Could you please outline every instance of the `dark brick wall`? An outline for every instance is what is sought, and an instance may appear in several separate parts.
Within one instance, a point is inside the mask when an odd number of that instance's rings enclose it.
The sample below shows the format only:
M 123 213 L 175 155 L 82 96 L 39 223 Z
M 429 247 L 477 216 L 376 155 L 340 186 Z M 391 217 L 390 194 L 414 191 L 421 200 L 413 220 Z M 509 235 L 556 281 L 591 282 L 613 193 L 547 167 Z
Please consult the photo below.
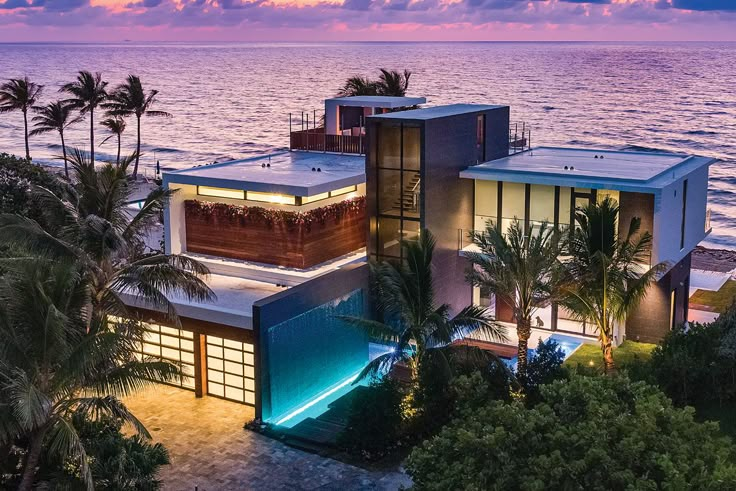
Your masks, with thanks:
M 486 112 L 486 160 L 493 160 L 508 156 L 509 146 L 509 135 L 510 109 L 507 105 L 493 110 Z
M 470 304 L 472 299 L 472 289 L 465 279 L 468 262 L 458 254 L 459 236 L 461 230 L 470 230 L 473 226 L 474 200 L 473 180 L 459 178 L 459 172 L 477 162 L 476 139 L 477 115 L 486 113 L 486 159 L 508 155 L 508 136 L 509 112 L 508 107 L 430 120 L 425 123 L 424 164 L 422 171 L 423 192 L 422 213 L 423 221 L 422 226 L 432 232 L 437 241 L 434 259 L 434 279 L 438 301 L 450 304 L 454 313 Z
M 683 324 L 687 318 L 689 287 L 690 263 L 691 257 L 689 253 L 684 259 L 677 264 L 655 284 L 651 285 L 645 297 L 635 311 L 629 315 L 626 321 L 626 337 L 631 340 L 658 344 L 671 329 L 670 320 L 670 307 L 671 291 L 676 291 L 675 310 L 675 324 Z
M 654 225 L 654 195 L 646 193 L 621 192 L 619 198 L 619 235 L 625 237 L 628 233 L 630 223 L 632 218 L 637 217 L 641 219 L 640 233 L 648 232 L 653 235 Z
M 448 303 L 455 312 L 469 304 L 472 299 L 472 289 L 465 279 L 467 261 L 458 255 L 460 231 L 472 229 L 474 208 L 474 188 L 472 180 L 460 179 L 459 172 L 478 162 L 476 143 L 477 117 L 481 114 L 486 114 L 485 143 L 486 161 L 508 156 L 509 107 L 503 106 L 498 108 L 426 120 L 403 120 L 404 124 L 420 126 L 422 133 L 422 169 L 421 227 L 431 230 L 437 241 L 434 259 L 436 289 L 438 302 Z M 398 124 L 403 121 L 390 121 L 384 118 L 374 122 L 369 119 L 367 131 L 366 170 L 368 233 L 368 255 L 375 253 L 377 203 L 375 198 L 377 174 L 375 166 L 375 135 L 379 124 Z

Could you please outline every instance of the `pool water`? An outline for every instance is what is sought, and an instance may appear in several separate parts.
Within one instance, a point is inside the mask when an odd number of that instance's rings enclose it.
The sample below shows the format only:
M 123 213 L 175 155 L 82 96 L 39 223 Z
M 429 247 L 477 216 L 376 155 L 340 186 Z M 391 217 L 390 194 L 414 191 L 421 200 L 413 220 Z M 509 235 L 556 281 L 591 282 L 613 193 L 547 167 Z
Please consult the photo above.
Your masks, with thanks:
M 581 346 L 587 341 L 575 337 L 559 334 L 553 334 L 546 340 L 553 340 L 557 343 L 559 348 L 564 352 L 564 359 L 566 359 L 570 356 Z M 508 367 L 515 371 L 518 364 L 518 358 L 516 356 L 505 361 Z M 528 351 L 528 355 L 530 359 L 535 355 L 535 348 L 530 348 Z

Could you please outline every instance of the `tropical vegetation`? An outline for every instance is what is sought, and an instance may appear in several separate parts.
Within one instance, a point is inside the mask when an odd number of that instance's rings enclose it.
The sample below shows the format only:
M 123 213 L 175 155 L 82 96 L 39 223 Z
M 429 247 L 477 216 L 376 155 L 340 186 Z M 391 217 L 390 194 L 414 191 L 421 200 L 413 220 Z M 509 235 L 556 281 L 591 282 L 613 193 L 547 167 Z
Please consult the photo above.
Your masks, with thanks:
M 635 216 L 631 219 L 624 235 L 619 234 L 619 207 L 614 199 L 607 197 L 600 201 L 576 210 L 576 227 L 571 227 L 564 249 L 558 302 L 570 311 L 578 320 L 589 322 L 596 327 L 606 372 L 615 371 L 615 364 L 612 354 L 615 326 L 620 323 L 635 309 L 644 297 L 648 288 L 665 268 L 664 263 L 649 267 L 652 236 L 647 232 L 640 232 L 641 219 Z
M 156 490 L 162 488 L 162 483 L 157 477 L 157 473 L 161 467 L 170 463 L 167 449 L 160 443 L 154 443 L 138 434 L 124 435 L 121 421 L 110 418 L 103 418 L 95 421 L 75 415 L 73 423 L 88 456 L 90 471 L 95 489 L 115 491 L 124 490 Z M 79 476 L 79 466 L 70 460 L 62 461 L 45 454 L 42 458 L 43 466 L 39 475 L 39 481 L 48 483 L 56 487 L 76 489 L 84 487 Z
M 102 105 L 106 110 L 108 115 L 115 117 L 122 117 L 135 116 L 137 136 L 135 165 L 133 169 L 132 178 L 136 179 L 138 172 L 139 158 L 141 150 L 141 120 L 142 116 L 154 117 L 171 117 L 170 113 L 163 111 L 151 109 L 155 103 L 158 90 L 145 91 L 139 77 L 131 74 L 127 77 L 125 82 L 120 85 L 110 94 L 108 100 Z
M 344 85 L 339 92 L 339 96 L 360 96 L 371 95 L 392 96 L 401 97 L 405 96 L 408 89 L 410 77 L 412 73 L 408 70 L 404 70 L 403 73 L 393 70 L 388 70 L 381 67 L 379 78 L 375 80 L 362 76 L 354 76 L 347 79 Z
M 32 136 L 52 132 L 58 132 L 61 142 L 65 176 L 68 180 L 69 176 L 67 155 L 64 132 L 69 126 L 79 121 L 81 117 L 74 117 L 72 113 L 72 108 L 70 105 L 60 101 L 55 101 L 43 106 L 34 106 L 33 109 L 36 114 L 32 119 L 34 126 L 34 130 L 29 134 Z
M 167 293 L 180 291 L 190 298 L 204 301 L 212 299 L 212 293 L 200 277 L 208 273 L 207 269 L 196 261 L 181 255 L 166 255 L 160 252 L 148 251 L 145 244 L 146 232 L 157 222 L 164 207 L 174 191 L 156 188 L 146 198 L 140 210 L 133 214 L 126 205 L 133 190 L 127 182 L 127 169 L 134 156 L 129 156 L 118 166 L 108 163 L 97 168 L 80 150 L 74 149 L 69 157 L 72 167 L 74 184 L 67 187 L 64 193 L 58 195 L 39 187 L 33 193 L 42 215 L 38 221 L 15 215 L 0 215 L 0 243 L 14 244 L 26 248 L 30 253 L 51 256 L 58 260 L 77 261 L 83 268 L 91 289 L 93 307 L 120 314 L 125 311 L 122 293 L 138 296 L 150 306 L 163 308 L 175 319 L 175 309 L 167 299 Z
M 26 159 L 31 160 L 29 145 L 28 116 L 28 112 L 36 103 L 42 92 L 43 86 L 30 81 L 28 77 L 17 79 L 9 79 L 0 86 L 0 113 L 21 111 L 23 115 Z
M 69 98 L 62 101 L 72 108 L 79 111 L 81 115 L 89 114 L 90 120 L 90 158 L 93 165 L 95 160 L 94 129 L 94 114 L 95 110 L 108 97 L 107 89 L 108 82 L 102 80 L 102 75 L 98 72 L 94 74 L 85 70 L 79 72 L 75 81 L 64 84 L 59 91 L 68 94 Z
M 116 163 L 121 164 L 121 137 L 126 127 L 126 117 L 132 116 L 136 117 L 137 137 L 132 179 L 137 178 L 141 149 L 141 120 L 142 116 L 159 117 L 172 117 L 168 112 L 153 109 L 158 94 L 157 90 L 145 90 L 139 77 L 132 74 L 121 84 L 112 91 L 108 91 L 108 83 L 99 72 L 95 73 L 83 70 L 78 72 L 76 80 L 63 84 L 59 90 L 63 95 L 61 100 L 48 102 L 42 105 L 38 104 L 43 86 L 31 81 L 28 77 L 17 79 L 9 79 L 0 86 L 0 113 L 18 111 L 23 113 L 26 160 L 31 160 L 30 152 L 29 137 L 51 132 L 58 132 L 61 141 L 62 153 L 60 157 L 64 162 L 65 176 L 69 178 L 67 147 L 64 130 L 89 115 L 89 137 L 90 143 L 89 158 L 91 162 L 95 163 L 95 114 L 99 108 L 105 109 L 107 117 L 99 123 L 111 133 L 102 143 L 114 136 L 117 141 L 117 152 Z M 32 119 L 35 127 L 29 133 L 28 122 L 28 111 L 37 113 Z
M 521 374 L 526 370 L 528 345 L 531 334 L 533 316 L 538 308 L 549 305 L 555 289 L 554 280 L 559 252 L 559 241 L 554 229 L 545 222 L 538 227 L 525 227 L 516 219 L 504 234 L 495 222 L 489 221 L 484 231 L 472 231 L 469 236 L 480 251 L 465 253 L 471 266 L 467 275 L 469 282 L 480 289 L 482 296 L 494 295 L 497 302 L 504 302 L 513 310 L 518 340 L 518 370 Z
M 654 349 L 645 374 L 679 405 L 692 405 L 699 407 L 711 404 L 733 406 L 736 401 L 736 304 L 732 306 L 714 322 L 707 324 L 693 324 L 686 328 L 678 326 L 667 335 L 661 344 Z
M 121 143 L 122 135 L 126 128 L 126 122 L 124 118 L 118 116 L 114 117 L 108 117 L 99 123 L 110 132 L 110 135 L 101 142 L 101 145 L 114 136 L 117 141 L 117 151 L 116 164 L 120 165 L 121 149 Z
M 417 382 L 422 364 L 431 357 L 433 361 L 447 366 L 449 357 L 460 349 L 452 342 L 471 332 L 488 340 L 499 341 L 505 340 L 505 329 L 491 320 L 484 308 L 473 305 L 467 306 L 454 316 L 450 316 L 450 306 L 436 302 L 432 263 L 435 239 L 429 230 L 422 230 L 417 241 L 402 241 L 404 262 L 382 262 L 371 265 L 375 293 L 373 297 L 378 311 L 384 320 L 376 320 L 353 317 L 341 317 L 345 322 L 364 329 L 372 339 L 395 348 L 377 357 L 368 364 L 359 375 L 359 379 L 378 376 L 389 372 L 394 365 L 401 363 L 408 367 L 413 381 Z
M 642 382 L 633 382 L 625 377 L 588 377 L 575 375 L 541 387 L 540 402 L 526 406 L 522 401 L 502 402 L 492 400 L 460 407 L 453 421 L 435 436 L 413 450 L 406 465 L 417 490 L 476 489 L 575 489 L 598 490 L 623 489 L 678 489 L 727 490 L 736 487 L 736 448 L 729 439 L 720 435 L 716 423 L 696 423 L 692 408 L 677 409 L 659 389 Z M 472 383 L 459 384 L 475 399 L 481 380 L 476 378 Z
M 137 358 L 135 353 L 142 338 L 142 326 L 128 310 L 121 295 L 134 295 L 151 308 L 166 311 L 173 322 L 179 322 L 169 298 L 174 293 L 204 302 L 214 296 L 201 278 L 208 271 L 197 262 L 182 256 L 169 256 L 146 248 L 145 233 L 157 220 L 172 192 L 158 188 L 150 193 L 140 210 L 135 212 L 125 207 L 132 191 L 126 173 L 133 156 L 124 158 L 119 166 L 108 163 L 97 167 L 77 148 L 68 156 L 72 170 L 72 183 L 59 183 L 56 189 L 27 185 L 25 198 L 33 204 L 37 219 L 17 214 L 0 214 L 0 245 L 10 246 L 11 258 L 4 261 L 0 287 L 0 337 L 7 341 L 0 348 L 0 448 L 18 444 L 25 448 L 19 489 L 30 489 L 37 477 L 37 464 L 44 452 L 51 458 L 76 461 L 81 478 L 89 484 L 93 478 L 85 448 L 74 428 L 73 419 L 77 415 L 94 421 L 104 416 L 133 425 L 139 434 L 147 436 L 143 427 L 118 399 L 154 381 L 170 381 L 181 375 L 178 367 L 167 362 Z
M 32 164 L 29 160 L 15 157 L 4 153 L 0 153 L 0 214 L 18 214 L 33 218 L 40 218 L 40 211 L 34 206 L 32 198 L 32 190 L 36 187 L 43 187 L 56 193 L 61 191 L 63 184 L 43 168 Z
M 96 308 L 90 281 L 76 261 L 58 261 L 48 258 L 30 256 L 5 265 L 6 269 L 0 281 L 0 336 L 3 340 L 0 359 L 0 447 L 22 441 L 27 444 L 18 490 L 28 490 L 33 487 L 40 458 L 44 448 L 51 457 L 75 462 L 78 466 L 81 479 L 91 487 L 92 477 L 85 448 L 73 424 L 73 417 L 95 418 L 106 417 L 129 424 L 139 435 L 150 436 L 143 426 L 119 399 L 155 381 L 173 381 L 179 374 L 178 367 L 167 362 L 138 360 L 135 355 L 136 341 L 143 338 L 139 323 L 118 321 L 104 309 Z
M 350 403 L 345 430 L 338 437 L 338 445 L 351 453 L 360 455 L 367 460 L 373 460 L 383 457 L 396 448 L 404 429 L 404 415 L 402 409 L 404 394 L 400 383 L 388 376 L 374 381 L 367 387 L 360 387 Z

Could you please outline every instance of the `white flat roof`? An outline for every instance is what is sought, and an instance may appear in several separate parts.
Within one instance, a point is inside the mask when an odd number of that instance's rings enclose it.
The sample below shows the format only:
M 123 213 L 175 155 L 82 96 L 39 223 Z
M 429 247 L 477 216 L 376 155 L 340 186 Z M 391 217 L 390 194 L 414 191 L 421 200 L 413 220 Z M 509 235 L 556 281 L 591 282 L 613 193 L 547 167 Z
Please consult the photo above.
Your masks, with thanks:
M 567 148 L 539 147 L 517 154 L 469 167 L 461 172 L 460 176 L 464 178 L 572 186 L 584 187 L 609 186 L 613 189 L 630 187 L 655 189 L 662 188 L 670 182 L 702 166 L 712 164 L 716 159 L 688 155 L 659 152 L 641 152 Z
M 163 182 L 168 183 L 199 185 L 273 193 L 280 193 L 301 196 L 309 196 L 365 182 L 365 158 L 361 156 L 310 152 L 293 151 L 277 153 L 240 160 L 201 166 L 170 172 L 163 172 Z
M 190 301 L 179 295 L 173 295 L 168 298 L 174 305 L 179 316 L 252 330 L 252 307 L 255 302 L 261 299 L 265 298 L 284 290 L 270 283 L 222 275 L 212 274 L 205 279 L 207 284 L 217 296 L 216 300 L 211 303 L 206 303 Z M 127 305 L 142 308 L 152 308 L 131 294 L 120 295 Z
M 407 97 L 385 96 L 350 96 L 346 97 L 338 97 L 324 100 L 327 102 L 333 102 L 343 106 L 382 108 L 397 108 L 414 106 L 426 103 L 426 98 L 422 97 Z
M 410 110 L 369 116 L 369 118 L 391 119 L 414 120 L 426 120 L 446 117 L 489 110 L 497 109 L 508 106 L 500 105 L 472 104 L 458 103 Z

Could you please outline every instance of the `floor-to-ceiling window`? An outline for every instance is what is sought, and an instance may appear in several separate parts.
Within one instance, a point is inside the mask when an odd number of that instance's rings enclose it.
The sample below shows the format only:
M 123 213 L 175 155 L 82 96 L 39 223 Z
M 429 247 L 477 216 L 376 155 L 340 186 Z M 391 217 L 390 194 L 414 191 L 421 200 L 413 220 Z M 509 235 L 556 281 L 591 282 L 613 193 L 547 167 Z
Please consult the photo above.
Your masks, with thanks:
M 401 259 L 401 240 L 414 240 L 419 236 L 421 215 L 421 180 L 420 175 L 421 143 L 421 128 L 402 124 L 383 124 L 378 126 L 375 155 L 376 171 L 376 200 L 377 204 L 376 237 L 376 257 L 383 259 Z
M 502 232 L 506 232 L 516 218 L 524 228 L 538 229 L 543 221 L 563 232 L 575 219 L 574 213 L 577 206 L 585 206 L 608 195 L 617 200 L 619 194 L 615 191 L 598 191 L 590 189 L 520 183 L 475 180 L 475 209 L 474 226 L 475 230 L 483 230 L 489 221 L 497 226 Z M 587 335 L 593 334 L 590 327 L 575 319 L 573 314 L 551 303 L 538 308 L 533 317 L 531 326 L 544 329 L 551 329 Z M 475 302 L 486 307 L 499 307 L 495 300 L 476 289 L 474 293 Z M 514 322 L 507 309 L 495 308 L 497 318 L 503 321 Z

